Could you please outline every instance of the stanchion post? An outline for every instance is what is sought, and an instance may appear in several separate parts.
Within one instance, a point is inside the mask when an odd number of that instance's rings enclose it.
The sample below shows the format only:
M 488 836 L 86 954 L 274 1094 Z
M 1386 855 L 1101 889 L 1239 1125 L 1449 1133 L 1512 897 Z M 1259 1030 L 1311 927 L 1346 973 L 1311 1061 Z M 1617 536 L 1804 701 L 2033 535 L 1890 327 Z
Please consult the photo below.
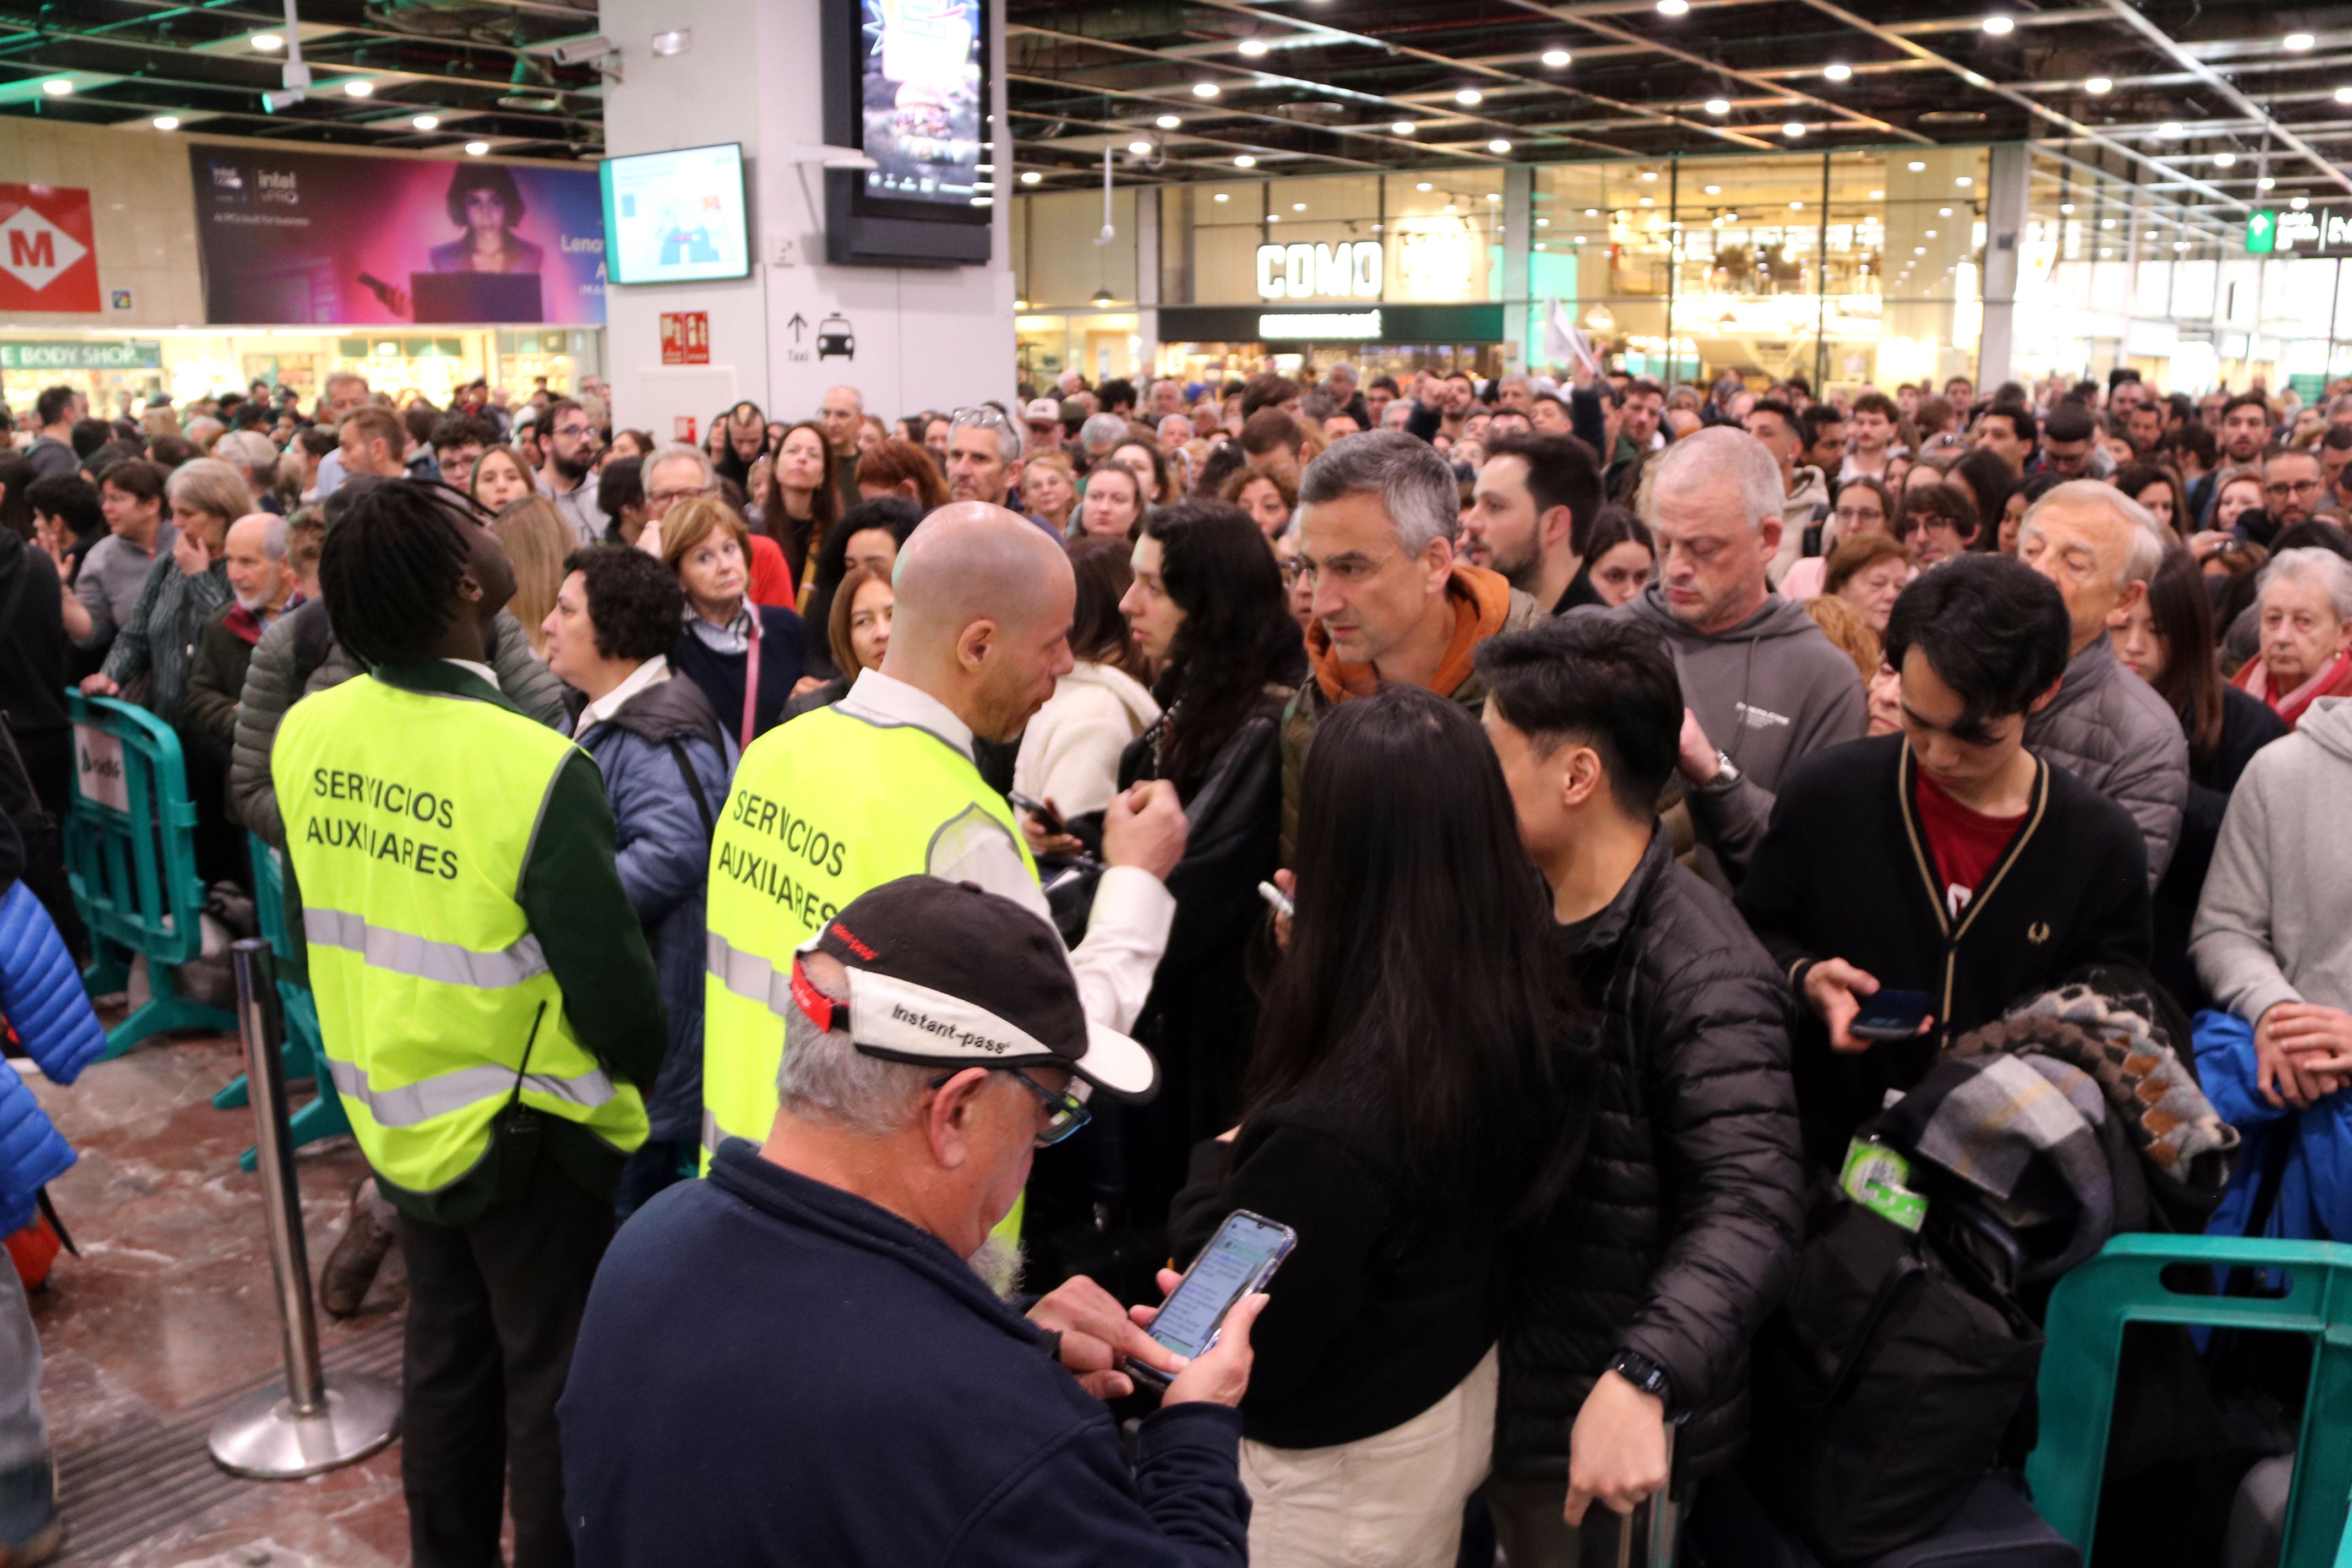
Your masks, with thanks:
M 383 1447 L 398 1431 L 399 1391 L 381 1379 L 349 1374 L 330 1384 L 322 1373 L 289 1119 L 277 995 L 268 942 L 248 938 L 233 944 L 238 1020 L 247 1065 L 268 1246 L 281 1320 L 286 1377 L 283 1385 L 266 1388 L 234 1404 L 216 1419 L 210 1435 L 211 1453 L 226 1469 L 258 1479 L 298 1479 L 355 1462 Z

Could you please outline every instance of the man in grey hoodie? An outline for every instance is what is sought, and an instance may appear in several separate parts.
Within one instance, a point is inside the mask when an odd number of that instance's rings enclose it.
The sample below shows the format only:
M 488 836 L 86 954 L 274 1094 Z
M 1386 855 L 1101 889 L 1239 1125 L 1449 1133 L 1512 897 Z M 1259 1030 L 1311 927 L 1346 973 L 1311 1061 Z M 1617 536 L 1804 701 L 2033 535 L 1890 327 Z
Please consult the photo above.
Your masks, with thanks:
M 1864 737 L 1868 722 L 1864 685 L 1853 661 L 1828 640 L 1801 605 L 1774 595 L 1767 574 L 1781 545 L 1786 492 L 1781 466 L 1761 441 L 1743 431 L 1717 426 L 1677 440 L 1657 460 L 1646 506 L 1660 552 L 1660 574 L 1636 598 L 1613 613 L 1658 626 L 1673 648 L 1686 705 L 1679 763 L 1696 829 L 1732 875 L 1742 870 L 1769 816 L 1780 778 L 1793 763 L 1816 749 Z

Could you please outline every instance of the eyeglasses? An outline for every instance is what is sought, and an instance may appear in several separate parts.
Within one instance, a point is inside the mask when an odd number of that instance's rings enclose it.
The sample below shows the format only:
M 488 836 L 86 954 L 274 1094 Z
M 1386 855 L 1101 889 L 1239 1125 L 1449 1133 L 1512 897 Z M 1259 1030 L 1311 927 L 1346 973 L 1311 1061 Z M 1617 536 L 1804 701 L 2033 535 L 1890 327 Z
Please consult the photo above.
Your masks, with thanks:
M 950 414 L 950 426 L 982 426 L 1013 432 L 1014 426 L 1009 416 L 992 405 L 984 404 L 957 408 Z
M 1091 1113 L 1077 1094 L 1050 1090 L 1017 1068 L 990 1069 L 1003 1071 L 1028 1089 L 1042 1104 L 1047 1116 L 1045 1127 L 1034 1137 L 1034 1145 L 1041 1149 L 1062 1142 L 1090 1122 Z M 954 1073 L 942 1073 L 932 1079 L 930 1086 L 935 1091 L 952 1079 Z
M 662 489 L 646 491 L 646 500 L 650 504 L 666 504 L 691 497 L 712 495 L 718 493 L 718 487 L 713 485 L 703 487 L 692 487 L 681 489 Z
M 2297 480 L 2267 481 L 2263 486 L 2265 492 L 2272 495 L 2305 494 L 2315 493 L 2324 488 L 2324 480 L 2317 479 L 2308 479 Z

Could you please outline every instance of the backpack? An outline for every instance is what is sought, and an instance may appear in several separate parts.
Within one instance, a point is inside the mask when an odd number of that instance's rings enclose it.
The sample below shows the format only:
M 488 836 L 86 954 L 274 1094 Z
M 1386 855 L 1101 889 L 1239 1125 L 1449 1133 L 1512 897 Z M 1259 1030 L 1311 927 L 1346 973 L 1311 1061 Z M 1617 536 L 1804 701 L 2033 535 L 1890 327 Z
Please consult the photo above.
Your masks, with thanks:
M 1987 1211 L 1939 1194 L 1921 1231 L 1908 1231 L 1824 1181 L 1814 1196 L 1791 1289 L 1755 1344 L 1753 1435 L 1748 1468 L 1755 1493 L 1828 1564 L 1863 1562 L 1936 1533 L 1961 1507 L 1989 1471 L 2032 1448 L 2032 1395 L 2044 1336 L 2015 1298 L 2017 1248 Z

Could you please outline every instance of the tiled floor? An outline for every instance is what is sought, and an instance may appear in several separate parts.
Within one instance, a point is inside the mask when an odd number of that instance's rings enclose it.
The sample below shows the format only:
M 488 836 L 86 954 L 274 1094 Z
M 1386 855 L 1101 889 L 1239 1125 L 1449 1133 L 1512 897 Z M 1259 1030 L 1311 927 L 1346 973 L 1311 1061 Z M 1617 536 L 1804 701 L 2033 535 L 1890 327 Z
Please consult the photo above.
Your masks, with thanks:
M 243 1065 L 231 1037 L 146 1041 L 122 1058 L 91 1067 L 70 1089 L 26 1077 L 81 1159 L 50 1191 L 83 1256 L 61 1258 L 48 1288 L 32 1299 L 46 1355 L 44 1394 L 61 1474 L 70 1492 L 78 1462 L 94 1476 L 110 1443 L 173 1423 L 174 1415 L 280 1367 L 280 1331 L 266 1247 L 258 1177 L 237 1172 L 235 1160 L 254 1134 L 251 1110 L 215 1110 L 209 1100 Z M 383 1568 L 407 1562 L 397 1443 L 362 1464 L 305 1482 L 222 1486 L 201 1465 L 184 1463 L 193 1510 L 158 1508 L 157 1534 L 91 1557 L 67 1542 L 68 1561 L 170 1568 L 194 1565 Z M 364 1165 L 347 1137 L 307 1148 L 298 1156 L 304 1220 L 314 1276 L 341 1229 L 350 1191 Z M 348 1324 L 320 1316 L 323 1346 L 358 1352 L 362 1339 L 383 1345 L 400 1297 L 396 1254 L 365 1312 Z M 109 1486 L 86 1516 L 132 1508 L 140 1500 L 136 1476 Z M 119 1531 L 127 1513 L 68 1519 L 85 1542 Z M 175 1447 L 202 1447 L 200 1431 Z

